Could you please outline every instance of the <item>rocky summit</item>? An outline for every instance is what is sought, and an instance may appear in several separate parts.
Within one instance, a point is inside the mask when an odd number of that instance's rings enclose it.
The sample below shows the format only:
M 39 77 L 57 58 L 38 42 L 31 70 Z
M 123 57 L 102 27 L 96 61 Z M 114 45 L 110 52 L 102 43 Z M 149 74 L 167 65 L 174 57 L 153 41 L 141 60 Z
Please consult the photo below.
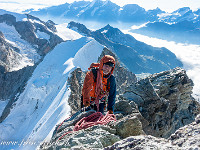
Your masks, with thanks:
M 153 74 L 146 78 L 137 81 L 133 73 L 130 77 L 129 71 L 125 69 L 120 71 L 120 67 L 116 67 L 114 74 L 115 76 L 120 78 L 119 74 L 122 73 L 126 76 L 126 81 L 120 82 L 122 80 L 117 80 L 117 91 L 118 91 L 115 108 L 115 114 L 117 121 L 110 122 L 106 125 L 97 125 L 78 131 L 73 131 L 75 124 L 82 118 L 94 113 L 94 111 L 83 112 L 62 124 L 58 124 L 50 142 L 44 143 L 40 145 L 40 149 L 89 149 L 103 149 L 107 150 L 122 149 L 184 149 L 195 148 L 200 149 L 199 132 L 200 123 L 199 118 L 200 106 L 191 95 L 192 93 L 193 82 L 188 77 L 184 69 L 178 67 L 171 70 Z M 81 95 L 81 88 L 85 74 L 79 67 L 73 71 L 69 81 L 72 92 L 69 100 L 70 106 L 74 105 L 77 107 L 72 107 L 73 113 L 80 109 L 80 101 L 77 100 L 81 98 L 74 95 Z M 117 58 L 113 53 L 106 49 L 105 48 L 102 54 L 112 54 L 116 59 L 119 66 L 119 62 Z

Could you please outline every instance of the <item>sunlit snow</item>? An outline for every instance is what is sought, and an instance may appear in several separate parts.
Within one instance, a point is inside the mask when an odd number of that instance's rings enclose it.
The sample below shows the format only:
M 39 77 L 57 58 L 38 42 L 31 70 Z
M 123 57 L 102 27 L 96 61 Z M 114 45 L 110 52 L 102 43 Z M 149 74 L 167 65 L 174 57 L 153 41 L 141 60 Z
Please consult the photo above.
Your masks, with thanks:
M 37 38 L 44 39 L 48 40 L 49 42 L 50 37 L 51 36 L 47 34 L 47 33 L 39 31 L 38 29 L 36 33 Z
M 64 41 L 69 40 L 73 40 L 79 38 L 80 38 L 83 36 L 78 33 L 68 28 L 67 27 L 68 23 L 65 23 L 63 24 L 56 25 L 57 32 L 56 33 L 56 34 L 61 37 Z

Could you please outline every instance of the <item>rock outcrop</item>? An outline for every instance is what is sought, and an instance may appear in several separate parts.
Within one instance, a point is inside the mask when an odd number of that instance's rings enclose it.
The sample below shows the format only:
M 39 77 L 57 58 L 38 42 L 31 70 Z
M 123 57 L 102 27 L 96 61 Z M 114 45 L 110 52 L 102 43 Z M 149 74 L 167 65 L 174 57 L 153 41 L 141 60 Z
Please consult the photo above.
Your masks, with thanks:
M 169 139 L 172 143 L 172 145 L 176 145 L 184 149 L 189 149 L 191 148 L 196 149 L 200 149 L 200 115 L 198 115 L 195 119 L 195 121 L 190 124 L 183 127 L 179 129 L 173 134 L 171 135 Z
M 123 98 L 129 101 L 134 101 L 137 105 L 142 115 L 150 124 L 143 130 L 148 134 L 158 137 L 162 137 L 167 138 L 179 128 L 190 123 L 194 120 L 196 116 L 199 112 L 199 105 L 194 99 L 191 95 L 192 91 L 193 83 L 191 79 L 189 79 L 184 70 L 180 68 L 176 68 L 169 71 L 165 71 L 160 73 L 154 74 L 142 80 L 138 81 L 135 85 L 131 85 L 123 95 Z
M 74 126 L 81 118 L 89 116 L 91 114 L 95 112 L 93 111 L 87 111 L 89 112 L 82 113 L 73 119 L 63 123 L 62 126 L 58 125 L 55 130 L 52 138 L 50 142 L 44 143 L 40 146 L 40 149 L 56 149 L 67 148 L 71 149 L 75 148 L 84 149 L 103 149 L 103 148 L 111 145 L 120 140 L 123 138 L 130 136 L 136 136 L 142 134 L 143 132 L 141 123 L 134 113 L 130 119 L 129 117 L 120 119 L 116 122 L 110 122 L 109 124 L 105 125 L 96 125 L 86 129 L 77 131 L 75 132 L 69 132 L 72 131 Z
M 10 72 L 11 69 L 18 65 L 19 65 L 21 60 L 22 60 L 22 56 L 19 53 L 20 50 L 16 47 L 12 46 L 11 44 L 7 42 L 2 32 L 0 30 L 0 65 L 2 69 L 0 69 L 0 73 Z
M 128 70 L 125 69 L 121 72 L 119 62 L 116 56 L 107 49 L 104 49 L 101 56 L 105 54 L 113 55 L 117 61 L 116 69 L 114 74 L 120 78 L 120 73 L 124 74 L 124 77 L 127 73 L 127 78 L 121 82 L 117 81 L 118 87 L 118 93 L 115 106 L 115 113 L 117 120 L 116 122 L 111 122 L 106 125 L 99 125 L 75 132 L 71 132 L 65 135 L 66 132 L 72 131 L 76 122 L 84 116 L 87 116 L 93 112 L 90 111 L 85 114 L 81 114 L 76 118 L 57 126 L 50 142 L 44 143 L 40 146 L 40 149 L 59 149 L 64 148 L 73 149 L 77 148 L 82 149 L 147 149 L 158 149 L 162 147 L 164 149 L 184 149 L 187 144 L 190 149 L 193 146 L 199 148 L 199 135 L 200 137 L 199 128 L 199 115 L 195 121 L 195 117 L 200 113 L 200 106 L 191 95 L 192 91 L 193 83 L 186 74 L 185 70 L 178 68 L 151 75 L 148 77 L 137 82 L 133 73 L 132 76 L 128 76 Z M 80 70 L 80 68 L 76 68 L 72 74 L 71 78 L 69 79 L 72 93 L 69 101 L 70 105 L 77 105 L 71 108 L 75 110 L 80 107 L 80 101 L 75 101 L 80 98 L 81 87 L 84 79 L 85 73 Z M 73 100 L 75 94 L 80 96 Z M 188 141 L 185 144 L 184 141 Z M 63 137 L 59 140 L 62 135 Z

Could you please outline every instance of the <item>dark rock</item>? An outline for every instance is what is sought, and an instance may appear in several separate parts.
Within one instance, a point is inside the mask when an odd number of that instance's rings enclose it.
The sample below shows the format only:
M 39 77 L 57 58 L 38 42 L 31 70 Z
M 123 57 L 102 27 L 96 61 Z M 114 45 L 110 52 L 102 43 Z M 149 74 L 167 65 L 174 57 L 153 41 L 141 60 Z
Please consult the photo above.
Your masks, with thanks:
M 121 100 L 117 102 L 116 101 L 115 107 L 115 111 L 120 111 L 125 114 L 125 115 L 130 114 L 133 112 L 133 108 L 131 106 L 128 102 L 129 101 L 125 101 Z
M 131 136 L 135 136 L 139 135 L 144 134 L 143 130 L 142 129 L 142 125 L 140 121 L 137 117 L 136 115 L 134 116 L 128 116 L 121 119 L 117 121 L 115 127 L 117 132 L 116 134 L 123 138 L 125 138 Z
M 44 24 L 48 27 L 48 28 L 54 32 L 57 32 L 57 30 L 55 26 L 56 25 L 53 21 L 49 20 Z
M 9 101 L 5 108 L 0 117 L 0 123 L 9 115 L 10 111 L 10 110 L 13 106 L 13 103 L 18 99 L 19 93 L 21 93 L 24 89 L 25 85 L 35 68 L 34 67 L 36 66 L 28 66 L 24 68 L 17 71 L 3 73 L 0 73 L 0 99 L 5 100 L 9 99 Z
M 12 16 L 14 15 L 6 14 L 2 14 L 4 15 L 0 15 L 0 23 L 1 23 L 5 22 L 6 24 L 11 26 L 15 24 L 16 22 L 16 17 Z

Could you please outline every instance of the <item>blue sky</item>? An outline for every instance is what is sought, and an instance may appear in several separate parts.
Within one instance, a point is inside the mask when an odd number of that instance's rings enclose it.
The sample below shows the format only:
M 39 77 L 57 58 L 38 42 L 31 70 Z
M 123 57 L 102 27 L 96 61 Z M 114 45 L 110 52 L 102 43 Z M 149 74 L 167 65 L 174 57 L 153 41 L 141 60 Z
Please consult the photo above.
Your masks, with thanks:
M 200 0 L 110 0 L 113 2 L 121 6 L 125 5 L 126 4 L 137 4 L 142 7 L 146 9 L 146 10 L 153 9 L 158 7 L 163 10 L 169 12 L 171 12 L 178 9 L 178 8 L 185 7 L 189 7 L 193 10 L 195 10 L 198 8 L 200 8 Z M 57 5 L 62 4 L 67 2 L 70 3 L 76 0 L 35 0 L 0 0 L 0 9 L 12 10 L 20 12 L 20 11 L 26 9 L 24 8 L 29 8 L 33 7 L 36 8 L 40 8 L 48 6 Z M 89 1 L 93 1 L 91 0 L 86 0 Z M 81 0 L 77 0 L 75 1 L 79 1 Z

